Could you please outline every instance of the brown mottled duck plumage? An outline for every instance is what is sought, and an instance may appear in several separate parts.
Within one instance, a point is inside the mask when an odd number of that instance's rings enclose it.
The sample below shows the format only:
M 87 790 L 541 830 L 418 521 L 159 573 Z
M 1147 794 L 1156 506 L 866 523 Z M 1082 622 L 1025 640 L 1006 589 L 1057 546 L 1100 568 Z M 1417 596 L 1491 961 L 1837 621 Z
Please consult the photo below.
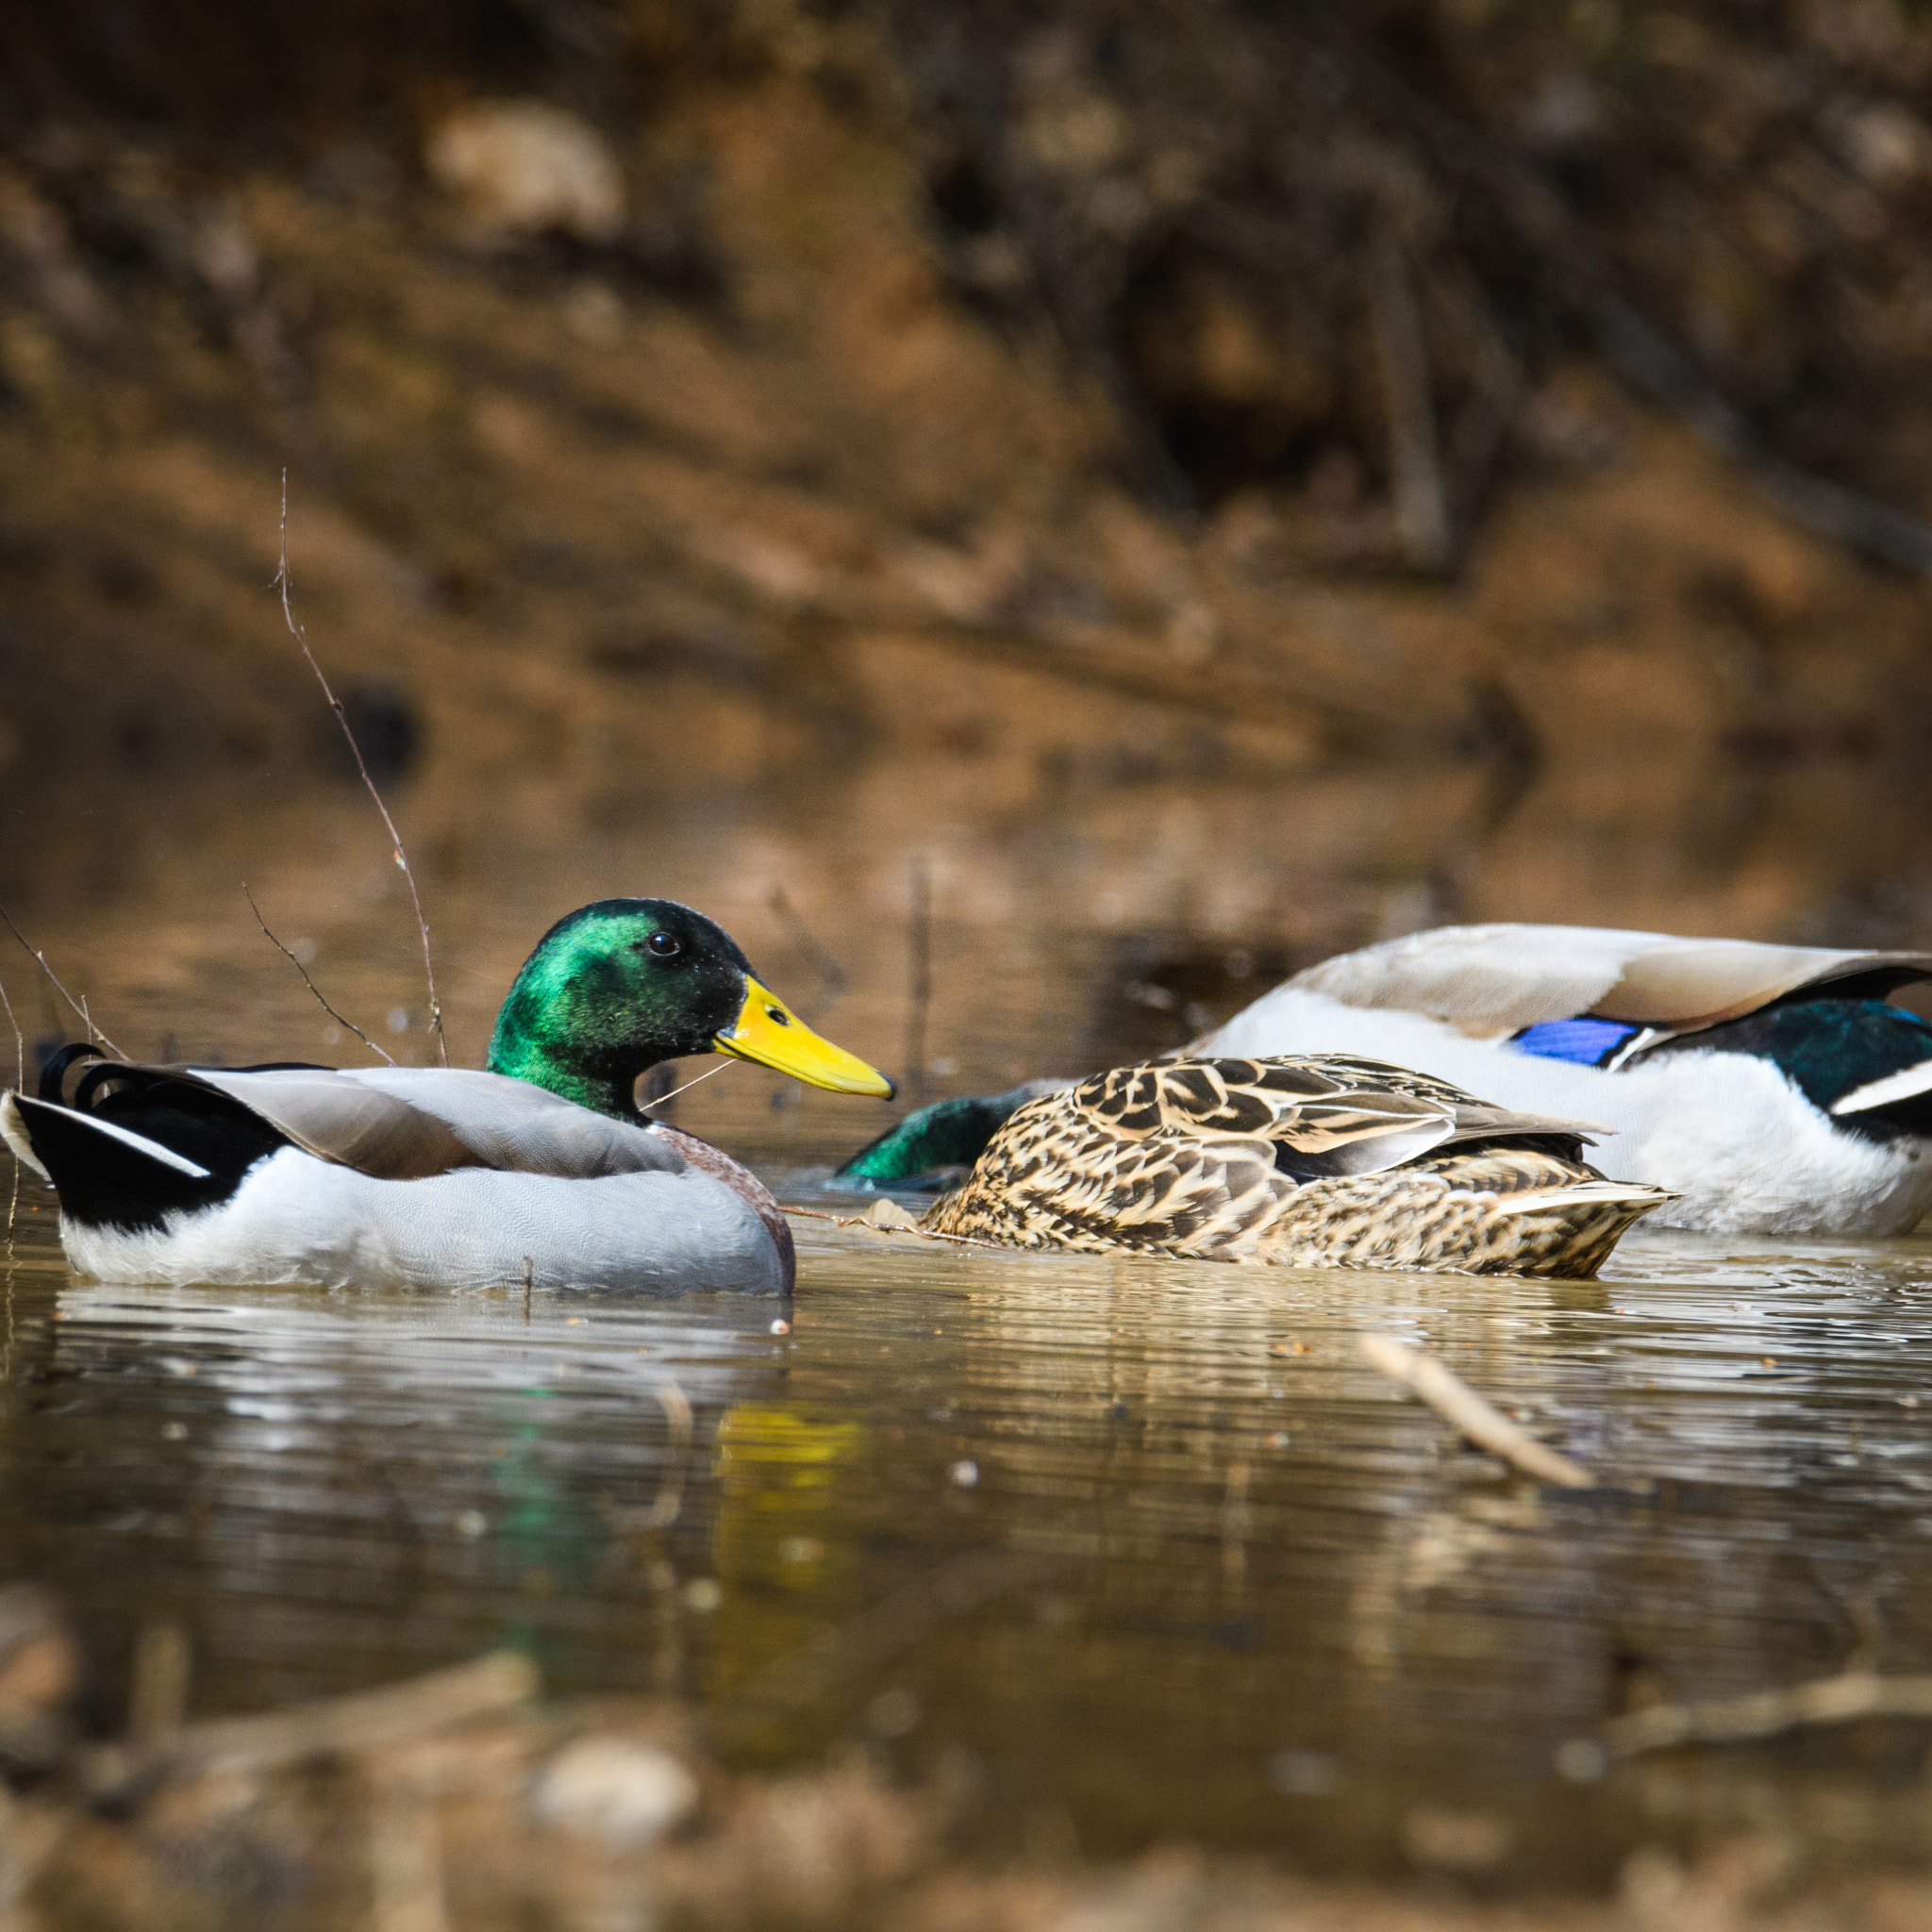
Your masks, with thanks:
M 1017 1108 L 985 1149 L 964 1185 L 925 1215 L 926 1228 L 1034 1249 L 1136 1250 L 1187 1257 L 1299 1266 L 1425 1269 L 1588 1278 L 1635 1220 L 1672 1197 L 1660 1189 L 1607 1180 L 1579 1158 L 1587 1127 L 1492 1108 L 1443 1081 L 1369 1059 L 1326 1056 L 1166 1060 L 1115 1069 Z

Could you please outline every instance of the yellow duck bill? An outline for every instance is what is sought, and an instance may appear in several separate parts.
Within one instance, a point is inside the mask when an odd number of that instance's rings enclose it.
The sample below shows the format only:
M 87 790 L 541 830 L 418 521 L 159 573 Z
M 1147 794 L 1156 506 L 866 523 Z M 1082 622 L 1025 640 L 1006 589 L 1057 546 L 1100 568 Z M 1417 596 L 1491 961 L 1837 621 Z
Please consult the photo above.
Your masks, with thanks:
M 888 1077 L 854 1055 L 819 1036 L 788 1008 L 783 1001 L 754 979 L 747 978 L 747 995 L 734 1024 L 716 1035 L 713 1043 L 718 1051 L 762 1064 L 813 1086 L 840 1092 L 891 1098 L 896 1089 Z

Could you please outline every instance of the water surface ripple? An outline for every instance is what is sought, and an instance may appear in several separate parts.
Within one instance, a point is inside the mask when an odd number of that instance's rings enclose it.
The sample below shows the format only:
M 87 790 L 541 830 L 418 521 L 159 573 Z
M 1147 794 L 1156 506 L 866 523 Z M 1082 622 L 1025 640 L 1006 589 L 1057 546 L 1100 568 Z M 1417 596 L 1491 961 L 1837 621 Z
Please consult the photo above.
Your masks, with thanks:
M 790 1332 L 774 1332 L 774 1305 L 702 1297 L 668 1305 L 546 1294 L 425 1295 L 110 1289 L 73 1281 L 55 1246 L 49 1196 L 25 1189 L 6 1293 L 0 1370 L 0 1569 L 66 1591 L 115 1659 L 158 1621 L 190 1630 L 197 1713 L 241 1709 L 379 1681 L 507 1642 L 531 1649 L 558 1690 L 664 1690 L 704 1700 L 739 1757 L 782 1762 L 858 1736 L 916 1775 L 943 1761 L 978 1778 L 985 1842 L 1119 1850 L 1178 1833 L 1287 1852 L 1321 1868 L 1375 1869 L 1416 1852 L 1415 1820 L 1447 1807 L 1491 1821 L 1483 1860 L 1523 1874 L 1609 1865 L 1636 1837 L 1771 1821 L 1846 1856 L 1923 1848 L 1922 1730 L 1894 1725 L 1634 1764 L 1584 1787 L 1555 1771 L 1558 1746 L 1641 1702 L 1741 1692 L 1867 1662 L 1893 1671 L 1932 1667 L 1932 1242 L 1755 1245 L 1637 1235 L 1597 1284 L 1283 1271 L 959 1252 L 806 1220 Z M 1360 1360 L 1355 1338 L 1373 1327 L 1422 1345 L 1604 1479 L 1589 1493 L 1540 1489 L 1467 1446 Z

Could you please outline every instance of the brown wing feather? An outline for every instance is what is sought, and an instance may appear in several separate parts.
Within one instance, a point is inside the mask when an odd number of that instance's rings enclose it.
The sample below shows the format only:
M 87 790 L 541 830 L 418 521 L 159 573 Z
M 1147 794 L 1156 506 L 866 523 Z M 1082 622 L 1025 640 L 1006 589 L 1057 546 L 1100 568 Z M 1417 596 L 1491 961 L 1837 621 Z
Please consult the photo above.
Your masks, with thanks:
M 1264 1217 L 1293 1191 L 1294 1182 L 1277 1172 L 1266 1140 L 1113 1132 L 1066 1095 L 1051 1095 L 1015 1111 L 981 1156 L 964 1190 L 941 1202 L 927 1223 L 942 1231 L 972 1232 L 1016 1246 L 1099 1250 L 1128 1246 L 1181 1255 L 1213 1255 L 1226 1238 L 1254 1218 Z
M 1482 1103 L 1447 1082 L 1357 1056 L 1328 1055 L 1265 1058 L 1206 1058 L 1139 1064 L 1096 1074 L 1072 1091 L 1071 1106 L 1104 1132 L 1126 1136 L 1257 1136 L 1289 1146 L 1307 1158 L 1332 1158 L 1335 1172 L 1361 1173 L 1418 1157 L 1442 1141 L 1541 1135 L 1579 1144 L 1591 1131 L 1582 1124 L 1518 1114 Z
M 1291 984 L 1355 1008 L 1402 1010 L 1438 1019 L 1479 1038 L 1510 1034 L 1531 1024 L 1588 1013 L 1683 1033 L 1738 1017 L 1807 986 L 1870 975 L 1881 988 L 1932 976 L 1932 953 L 1843 951 L 1587 927 L 1493 924 L 1438 928 L 1336 957 L 1296 974 Z
M 1594 1015 L 1687 1032 L 1740 1018 L 1801 989 L 1872 974 L 1896 985 L 1932 975 L 1932 955 L 1908 952 L 1853 952 L 1778 946 L 1734 941 L 1686 941 L 1633 958 L 1617 981 L 1589 1010 Z
M 1016 1109 L 981 1156 L 965 1186 L 928 1213 L 927 1227 L 1030 1248 L 1137 1249 L 1190 1257 L 1340 1266 L 1511 1268 L 1561 1274 L 1591 1274 L 1631 1222 L 1667 1197 L 1653 1189 L 1612 1190 L 1574 1156 L 1578 1125 L 1513 1114 L 1479 1102 L 1445 1082 L 1347 1056 L 1165 1061 L 1116 1069 Z

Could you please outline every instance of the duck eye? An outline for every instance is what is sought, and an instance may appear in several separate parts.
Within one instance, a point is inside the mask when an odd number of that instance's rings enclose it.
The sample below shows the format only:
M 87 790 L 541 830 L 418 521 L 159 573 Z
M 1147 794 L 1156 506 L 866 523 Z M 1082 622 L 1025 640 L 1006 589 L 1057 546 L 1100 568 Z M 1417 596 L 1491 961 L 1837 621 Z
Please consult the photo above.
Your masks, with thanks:
M 683 950 L 681 942 L 672 934 L 660 930 L 651 934 L 644 943 L 648 951 L 656 958 L 666 959 L 676 958 Z

